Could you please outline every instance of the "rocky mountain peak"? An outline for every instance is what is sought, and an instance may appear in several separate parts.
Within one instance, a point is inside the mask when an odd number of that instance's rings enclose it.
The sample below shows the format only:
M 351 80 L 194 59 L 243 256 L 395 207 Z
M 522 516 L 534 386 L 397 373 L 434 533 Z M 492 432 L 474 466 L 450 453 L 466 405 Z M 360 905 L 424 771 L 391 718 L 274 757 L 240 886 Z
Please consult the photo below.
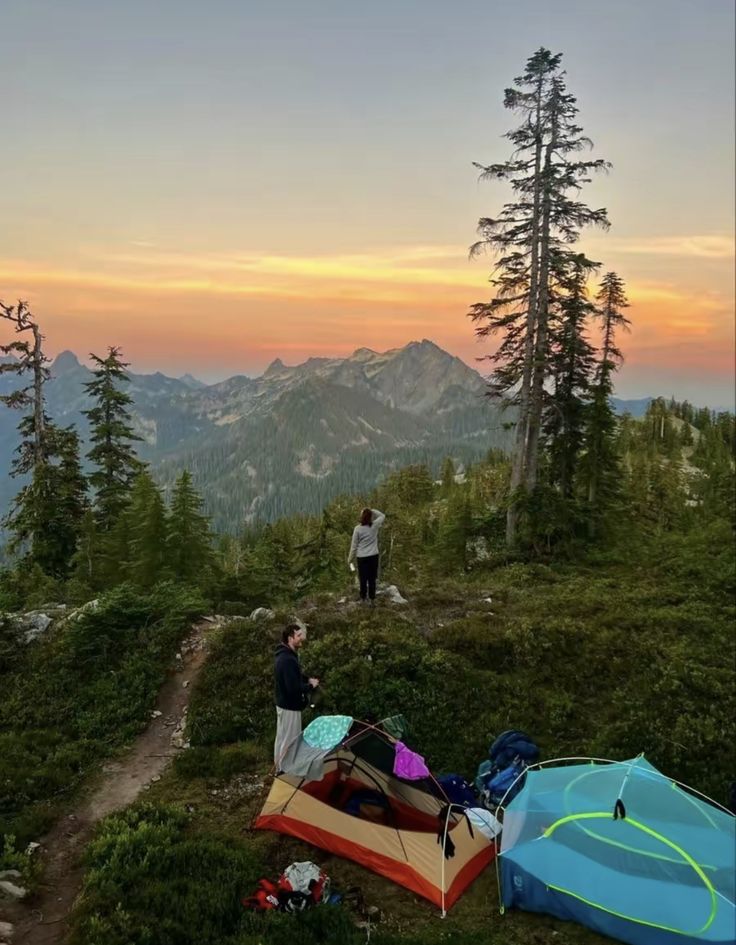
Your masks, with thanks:
M 200 389 L 208 385 L 195 377 L 190 373 L 186 373 L 179 378 L 180 381 L 188 387 L 192 389 Z
M 262 375 L 264 378 L 278 374 L 286 370 L 286 367 L 280 358 L 277 358 L 271 362 Z
M 348 360 L 362 362 L 370 360 L 377 356 L 377 352 L 367 347 L 362 347 L 355 350 Z
M 77 370 L 82 367 L 76 355 L 72 351 L 66 350 L 59 354 L 53 362 L 51 368 L 53 374 L 57 376 L 68 372 Z

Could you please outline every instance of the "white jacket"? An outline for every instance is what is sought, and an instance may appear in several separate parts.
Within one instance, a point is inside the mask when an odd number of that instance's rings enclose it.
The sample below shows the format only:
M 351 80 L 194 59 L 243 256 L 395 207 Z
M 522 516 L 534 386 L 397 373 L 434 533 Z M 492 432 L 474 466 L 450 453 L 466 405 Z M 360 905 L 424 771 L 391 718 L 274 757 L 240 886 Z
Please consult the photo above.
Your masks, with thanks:
M 371 526 L 357 525 L 354 529 L 348 559 L 348 564 L 356 557 L 361 558 L 379 554 L 378 533 L 385 520 L 385 514 L 377 510 L 372 510 L 372 522 Z

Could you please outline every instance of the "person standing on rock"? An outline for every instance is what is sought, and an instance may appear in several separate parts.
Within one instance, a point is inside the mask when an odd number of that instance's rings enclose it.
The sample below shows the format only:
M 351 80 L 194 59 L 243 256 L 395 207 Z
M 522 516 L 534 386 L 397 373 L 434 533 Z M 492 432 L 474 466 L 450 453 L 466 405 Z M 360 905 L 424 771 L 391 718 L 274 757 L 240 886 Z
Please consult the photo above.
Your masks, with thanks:
M 278 770 L 281 761 L 288 748 L 300 734 L 302 729 L 301 713 L 308 703 L 309 693 L 319 686 L 319 679 L 313 677 L 309 678 L 302 673 L 298 654 L 307 637 L 306 628 L 301 624 L 291 623 L 282 632 L 282 640 L 275 651 L 275 698 L 277 721 L 276 737 L 274 747 L 274 761 Z
M 379 562 L 378 533 L 385 520 L 385 514 L 375 509 L 364 508 L 361 513 L 360 522 L 354 529 L 348 559 L 348 567 L 352 564 L 353 558 L 357 559 L 357 564 L 360 583 L 360 596 L 362 602 L 368 600 L 373 607 L 376 594 L 376 584 Z

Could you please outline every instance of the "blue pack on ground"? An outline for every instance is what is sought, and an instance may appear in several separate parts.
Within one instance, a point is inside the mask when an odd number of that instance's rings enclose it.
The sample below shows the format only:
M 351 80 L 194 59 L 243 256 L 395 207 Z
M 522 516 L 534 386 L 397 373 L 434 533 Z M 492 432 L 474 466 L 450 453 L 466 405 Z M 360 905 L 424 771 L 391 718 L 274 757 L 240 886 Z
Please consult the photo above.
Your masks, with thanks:
M 499 805 L 506 797 L 506 804 L 520 791 L 523 785 L 524 778 L 520 776 L 526 767 L 522 761 L 508 766 L 495 774 L 488 782 L 486 790 L 488 797 L 492 804 Z
M 491 760 L 485 760 L 479 765 L 474 784 L 476 791 L 480 795 L 486 790 L 488 781 L 492 776 L 493 766 Z
M 500 771 L 517 760 L 521 760 L 527 766 L 535 763 L 539 760 L 540 754 L 539 748 L 530 736 L 519 730 L 507 730 L 497 737 L 489 748 L 489 756 L 492 766 L 496 771 Z

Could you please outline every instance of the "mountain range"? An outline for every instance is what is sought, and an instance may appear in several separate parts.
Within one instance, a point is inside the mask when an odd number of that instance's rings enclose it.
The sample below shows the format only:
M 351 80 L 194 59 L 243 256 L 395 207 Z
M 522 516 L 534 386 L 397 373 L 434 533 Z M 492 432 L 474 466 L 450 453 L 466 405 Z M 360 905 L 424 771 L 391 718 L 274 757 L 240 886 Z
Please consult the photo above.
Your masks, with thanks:
M 427 339 L 382 353 L 363 347 L 346 358 L 313 358 L 293 367 L 276 359 L 260 377 L 237 376 L 209 385 L 191 376 L 172 378 L 162 374 L 131 374 L 128 390 L 134 400 L 133 419 L 135 430 L 143 438 L 137 449 L 166 491 L 183 467 L 190 470 L 218 530 L 235 530 L 247 523 L 301 512 L 312 515 L 338 493 L 368 491 L 388 472 L 414 462 L 427 462 L 435 471 L 448 454 L 464 465 L 478 459 L 493 447 L 507 446 L 509 435 L 498 409 L 485 398 L 485 383 L 480 374 Z M 90 405 L 83 385 L 92 375 L 71 351 L 62 352 L 54 361 L 46 390 L 49 415 L 60 425 L 75 424 L 86 443 L 89 428 L 82 412 Z M 5 511 L 20 484 L 9 477 L 10 460 L 17 441 L 17 413 L 0 409 L 0 507 Z M 0 392 L 18 383 L 15 374 L 0 375 Z
M 161 374 L 130 374 L 129 392 L 133 398 L 133 425 L 142 440 L 137 450 L 166 492 L 182 469 L 190 469 L 217 530 L 234 531 L 254 521 L 272 521 L 283 515 L 318 513 L 337 494 L 368 491 L 390 471 L 416 462 L 427 462 L 435 473 L 448 454 L 464 466 L 484 456 L 489 449 L 509 446 L 508 419 L 488 400 L 483 376 L 427 339 L 381 353 L 362 347 L 346 358 L 313 358 L 291 367 L 276 359 L 259 378 L 238 375 L 209 385 L 189 375 L 175 378 Z M 60 425 L 75 424 L 86 444 L 89 430 L 83 411 L 90 406 L 84 387 L 92 372 L 67 350 L 54 360 L 46 390 L 49 415 Z M 9 476 L 12 455 L 17 443 L 17 413 L 0 408 L 0 510 L 5 513 L 20 484 Z M 642 416 L 651 398 L 613 401 L 617 411 Z M 7 392 L 19 381 L 14 374 L 0 375 L 0 393 Z

